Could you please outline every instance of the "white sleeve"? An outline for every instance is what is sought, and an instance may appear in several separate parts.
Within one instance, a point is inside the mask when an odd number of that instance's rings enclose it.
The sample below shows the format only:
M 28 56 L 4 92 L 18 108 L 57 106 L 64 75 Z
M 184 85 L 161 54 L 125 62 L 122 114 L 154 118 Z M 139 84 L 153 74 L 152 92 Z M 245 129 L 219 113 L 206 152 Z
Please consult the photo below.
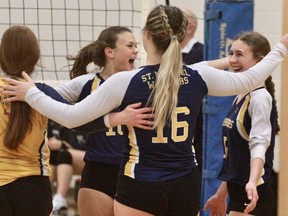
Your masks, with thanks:
M 88 82 L 87 81 L 92 79 L 96 76 L 93 74 L 85 74 L 87 75 L 82 75 L 75 78 L 65 83 L 55 87 L 55 89 L 60 95 L 71 103 L 73 103 L 77 101 L 84 85 Z
M 128 72 L 124 72 L 118 73 L 113 75 L 108 79 L 100 86 L 82 101 L 73 105 L 65 104 L 54 100 L 39 90 L 35 87 L 29 89 L 25 96 L 25 101 L 32 107 L 42 114 L 68 128 L 73 128 L 84 124 L 100 117 L 106 114 L 116 108 L 120 105 L 129 84 L 136 71 L 132 72 L 130 71 Z
M 201 65 L 191 65 L 190 67 L 198 71 L 198 72 L 202 77 L 206 84 L 208 89 L 208 95 L 217 96 L 223 96 L 236 95 L 242 93 L 246 93 L 251 91 L 264 82 L 268 77 L 273 72 L 280 62 L 284 59 L 287 54 L 287 49 L 282 43 L 278 43 L 273 50 L 268 53 L 262 60 L 254 66 L 247 70 L 241 73 L 233 73 L 222 70 L 219 70 L 209 66 Z
M 200 66 L 202 66 L 200 65 L 205 66 L 209 66 L 208 63 L 208 61 L 200 61 L 202 62 L 194 63 L 193 66 L 197 66 L 195 67 Z
M 270 145 L 272 129 L 270 118 L 272 107 L 272 98 L 269 93 L 264 89 L 258 90 L 250 93 L 251 97 L 250 103 L 248 109 L 249 114 L 251 118 L 251 128 L 249 136 L 249 145 L 251 157 L 251 162 L 255 157 L 261 158 L 265 163 L 265 156 L 267 149 Z

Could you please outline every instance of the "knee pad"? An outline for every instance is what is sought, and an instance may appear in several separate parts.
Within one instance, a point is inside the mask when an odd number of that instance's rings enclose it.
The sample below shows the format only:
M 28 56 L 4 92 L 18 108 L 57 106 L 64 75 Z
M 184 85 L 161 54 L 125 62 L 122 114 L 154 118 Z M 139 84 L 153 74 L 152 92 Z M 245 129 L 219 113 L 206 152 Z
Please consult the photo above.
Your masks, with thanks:
M 72 156 L 70 152 L 64 149 L 63 149 L 59 151 L 57 159 L 58 165 L 61 164 L 67 164 L 71 165 L 72 163 Z
M 54 166 L 56 166 L 58 164 L 57 159 L 58 155 L 58 151 L 50 151 L 50 164 Z

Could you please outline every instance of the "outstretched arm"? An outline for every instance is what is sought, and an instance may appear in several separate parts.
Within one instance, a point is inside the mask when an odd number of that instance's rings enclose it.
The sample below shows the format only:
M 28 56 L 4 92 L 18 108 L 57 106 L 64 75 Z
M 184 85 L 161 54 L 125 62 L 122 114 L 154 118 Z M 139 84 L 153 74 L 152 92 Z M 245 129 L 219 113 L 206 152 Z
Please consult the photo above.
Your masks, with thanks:
M 18 100 L 26 100 L 32 107 L 44 115 L 53 120 L 68 128 L 72 128 L 77 127 L 100 117 L 110 112 L 119 106 L 123 98 L 132 78 L 139 71 L 135 70 L 135 71 L 124 72 L 114 75 L 105 82 L 95 91 L 94 91 L 82 101 L 73 105 L 69 105 L 57 102 L 44 94 L 36 88 L 32 79 L 27 74 L 23 74 L 27 82 L 19 82 L 15 80 L 5 79 L 5 81 L 9 82 L 13 85 L 1 85 L 8 91 L 3 91 L 4 94 L 13 95 L 13 90 L 18 92 L 9 98 L 7 102 Z M 27 91 L 26 98 L 24 96 Z M 20 88 L 23 90 L 17 91 L 19 89 Z
M 52 87 L 46 84 L 42 83 L 35 83 L 35 84 L 38 89 L 42 91 L 47 95 L 54 99 L 63 103 L 70 103 L 65 99 Z
M 24 78 L 27 82 L 20 82 L 16 80 L 7 78 L 3 78 L 4 83 L 5 82 L 9 84 L 5 85 L 0 85 L 1 92 L 11 97 L 5 99 L 5 102 L 20 101 L 25 101 L 25 95 L 27 91 L 31 88 L 35 86 L 35 85 L 32 79 L 24 72 L 22 72 L 22 74 Z M 227 63 L 227 58 L 222 59 L 218 60 L 213 60 L 208 63 L 209 66 L 218 67 L 220 67 L 219 68 L 228 66 Z M 281 38 L 279 42 L 286 47 L 286 54 L 287 56 L 288 42 L 288 33 Z M 278 61 L 276 64 L 273 64 L 273 68 L 277 66 Z M 284 59 L 285 54 L 281 53 Z M 267 62 L 272 61 L 269 59 L 267 59 Z M 212 79 L 214 83 L 216 81 Z M 262 83 L 262 82 L 263 81 L 259 82 Z M 278 51 L 279 53 L 279 48 Z
M 96 131 L 102 131 L 107 129 L 107 128 L 104 122 L 104 118 L 103 116 L 101 117 L 96 119 L 91 122 L 90 122 L 79 127 L 75 128 L 75 130 L 85 133 Z M 48 85 L 43 83 L 35 83 L 36 87 L 40 90 L 44 92 L 45 94 L 49 96 L 55 100 L 60 101 L 60 102 L 70 104 L 67 100 L 62 97 L 55 89 Z M 126 114 L 129 115 L 129 114 L 130 113 Z
M 287 50 L 288 44 L 288 35 L 287 35 L 280 40 L 285 42 L 283 43 L 279 43 L 259 62 L 252 67 L 245 71 L 241 73 L 233 73 L 225 71 L 202 65 L 198 65 L 196 68 L 194 65 L 190 66 L 193 69 L 197 70 L 200 75 L 205 82 L 208 89 L 208 95 L 215 96 L 226 96 L 233 95 L 250 92 L 258 86 L 262 84 L 272 73 L 276 68 L 284 59 L 288 54 Z
M 106 127 L 121 125 L 119 124 L 132 126 L 144 129 L 149 130 L 151 129 L 150 124 L 151 126 L 153 120 L 153 116 L 151 113 L 152 109 L 147 107 L 141 108 L 141 103 L 135 103 L 137 104 L 132 104 L 126 107 L 126 109 L 120 112 L 110 114 L 110 115 L 106 116 L 110 118 L 106 122 L 106 126 L 99 119 L 91 121 L 85 125 L 75 128 L 77 130 L 84 132 L 88 132 L 106 129 Z M 5 93 L 9 94 L 9 92 L 13 92 L 17 87 L 23 89 L 17 92 L 20 94 L 16 94 L 8 99 L 11 101 L 18 100 L 24 100 L 25 98 L 23 93 L 28 89 L 35 86 L 33 80 L 23 71 L 23 76 L 27 82 L 19 82 L 16 80 L 10 80 L 11 84 L 12 84 L 10 90 L 5 91 Z M 74 127 L 68 123 L 66 124 L 64 123 L 64 126 L 69 127 Z M 113 100 L 109 100 L 110 102 L 116 100 L 113 96 Z M 117 88 L 117 92 L 119 92 L 119 88 Z M 90 107 L 96 107 L 94 106 L 87 106 Z M 59 120 L 58 122 L 63 125 Z M 119 86 L 119 84 L 113 86 Z M 98 107 L 104 107 L 103 105 Z M 57 119 L 62 118 L 61 116 Z M 85 111 L 86 109 L 82 109 Z M 83 119 L 84 124 L 85 123 Z
M 69 128 L 81 125 L 108 113 L 120 105 L 131 80 L 137 71 L 132 72 L 123 72 L 115 74 L 106 81 L 94 92 L 82 101 L 73 105 L 62 104 L 53 100 L 35 88 L 32 88 L 35 84 L 27 79 L 29 76 L 24 75 L 28 83 L 19 82 L 6 78 L 2 79 L 10 85 L 0 85 L 0 88 L 4 89 L 3 93 L 11 97 L 4 100 L 6 102 L 26 99 L 29 104 L 38 111 L 50 118 Z M 198 72 L 201 75 L 207 86 L 209 95 L 220 96 L 234 95 L 240 93 L 244 93 L 252 90 L 264 81 L 284 58 L 288 47 L 288 33 L 280 40 L 281 44 L 279 44 L 260 62 L 256 64 L 253 68 L 242 73 L 222 73 L 216 74 L 212 71 L 205 73 L 208 67 L 197 68 L 203 70 Z

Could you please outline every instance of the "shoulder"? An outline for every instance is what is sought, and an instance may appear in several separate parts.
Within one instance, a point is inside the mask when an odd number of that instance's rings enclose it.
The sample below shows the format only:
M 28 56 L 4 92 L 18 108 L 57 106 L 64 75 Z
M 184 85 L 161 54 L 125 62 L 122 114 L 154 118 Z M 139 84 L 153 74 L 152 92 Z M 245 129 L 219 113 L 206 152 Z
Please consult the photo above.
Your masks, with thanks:
M 204 48 L 204 44 L 200 43 L 201 42 L 196 42 L 193 47 L 194 50 L 194 48 L 203 49 Z
M 268 92 L 266 88 L 260 88 L 255 90 L 251 92 L 250 91 L 251 102 L 263 103 L 266 102 L 264 103 L 268 102 L 271 103 L 272 101 L 272 97 L 269 92 Z
M 96 77 L 95 74 L 84 74 L 86 75 L 82 75 L 77 77 L 71 80 L 87 80 L 87 81 L 95 78 L 93 77 Z
M 249 109 L 250 111 L 254 110 L 255 113 L 263 113 L 270 112 L 270 111 L 272 107 L 272 97 L 268 91 L 264 88 L 260 88 L 262 89 L 253 90 L 255 91 L 250 92 L 250 100 Z
M 138 70 L 127 71 L 119 72 L 110 76 L 101 86 L 100 85 L 101 89 L 110 88 L 112 93 L 113 92 L 117 94 L 119 91 L 124 90 L 122 91 L 126 90 L 130 83 L 133 78 L 138 73 L 140 69 L 136 69 Z M 114 89 L 115 91 L 112 90 Z
M 136 69 L 131 71 L 124 71 L 113 74 L 106 82 L 109 80 L 118 81 L 123 81 L 130 80 L 140 71 L 141 71 L 142 68 L 138 68 L 140 69 Z
M 201 74 L 202 72 L 210 70 L 211 67 L 209 66 L 207 61 L 202 61 L 200 62 L 188 65 L 184 65 L 184 68 L 189 68 L 191 70 L 199 72 Z

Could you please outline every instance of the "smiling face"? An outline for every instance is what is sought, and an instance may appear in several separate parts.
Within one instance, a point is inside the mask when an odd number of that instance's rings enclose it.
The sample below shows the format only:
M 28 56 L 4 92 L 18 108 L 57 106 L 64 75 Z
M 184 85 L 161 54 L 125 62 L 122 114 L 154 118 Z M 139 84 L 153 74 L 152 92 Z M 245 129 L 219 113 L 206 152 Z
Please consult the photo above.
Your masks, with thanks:
M 111 58 L 110 58 L 113 62 L 113 66 L 115 71 L 125 71 L 134 69 L 134 62 L 137 57 L 138 52 L 137 47 L 137 43 L 134 34 L 130 32 L 123 32 L 119 34 L 118 34 L 115 48 L 111 49 Z
M 238 39 L 239 40 L 235 40 L 232 44 L 229 56 L 230 56 L 229 60 L 231 69 L 235 72 L 242 72 L 248 69 L 256 64 L 259 60 L 255 58 L 251 48 L 244 42 L 243 41 Z

